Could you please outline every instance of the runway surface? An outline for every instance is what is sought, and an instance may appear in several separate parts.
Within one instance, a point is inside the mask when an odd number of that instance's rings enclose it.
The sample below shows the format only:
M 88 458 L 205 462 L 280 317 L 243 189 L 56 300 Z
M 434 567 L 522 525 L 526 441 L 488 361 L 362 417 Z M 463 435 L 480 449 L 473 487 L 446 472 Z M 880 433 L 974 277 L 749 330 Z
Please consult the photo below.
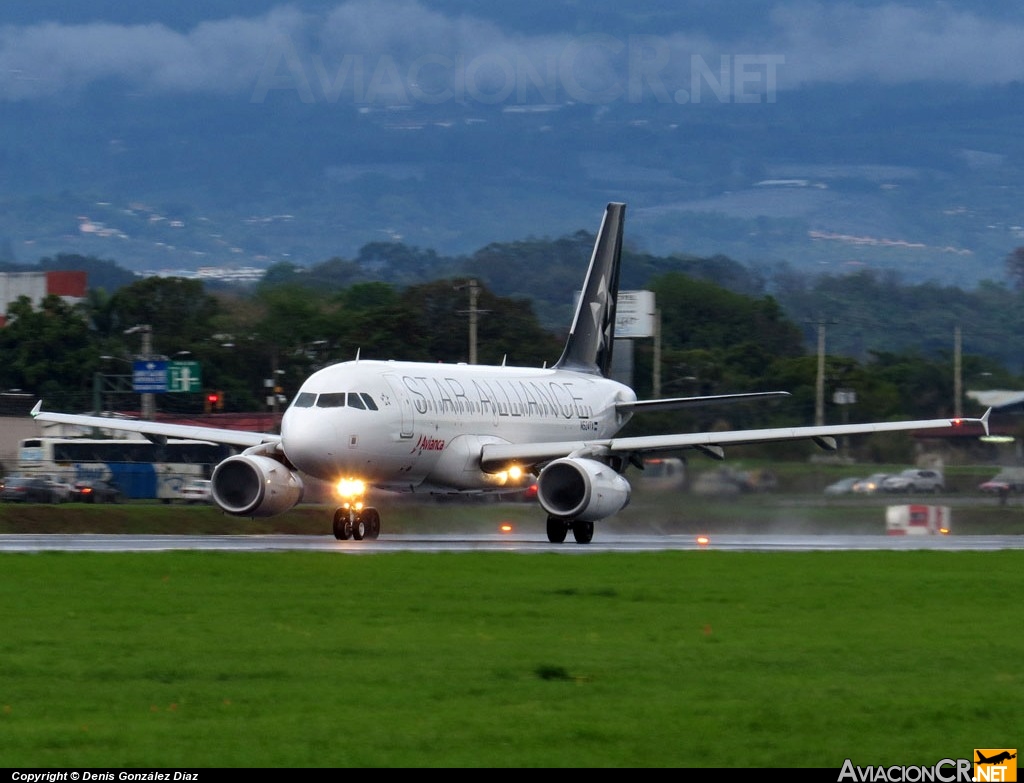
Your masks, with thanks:
M 288 535 L 110 535 L 88 534 L 0 534 L 0 553 L 57 551 L 78 552 L 149 552 L 179 550 L 250 552 L 305 551 L 347 554 L 376 554 L 393 552 L 495 552 L 587 554 L 603 552 L 644 552 L 701 550 L 746 551 L 932 550 L 950 551 L 1024 549 L 1024 536 L 965 536 L 801 535 L 774 534 L 758 535 L 713 535 L 705 543 L 690 535 L 628 535 L 606 532 L 584 546 L 574 543 L 550 544 L 543 535 L 530 534 L 440 535 L 383 535 L 376 541 L 339 541 L 330 536 Z

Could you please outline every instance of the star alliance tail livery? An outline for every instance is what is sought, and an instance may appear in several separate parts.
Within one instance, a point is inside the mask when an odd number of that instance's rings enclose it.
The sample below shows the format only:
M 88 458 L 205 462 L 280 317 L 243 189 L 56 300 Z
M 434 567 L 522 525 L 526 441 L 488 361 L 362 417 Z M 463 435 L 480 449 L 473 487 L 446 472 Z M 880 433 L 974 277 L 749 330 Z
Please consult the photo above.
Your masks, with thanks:
M 421 493 L 509 492 L 523 488 L 535 475 L 538 502 L 547 516 L 547 536 L 552 543 L 562 543 L 570 530 L 577 543 L 590 543 L 596 522 L 614 515 L 629 503 L 631 488 L 623 473 L 630 464 L 641 466 L 643 454 L 693 448 L 720 459 L 726 445 L 804 439 L 834 450 L 836 436 L 889 431 L 954 427 L 967 420 L 948 419 L 626 437 L 614 437 L 636 412 L 786 396 L 784 391 L 638 401 L 632 388 L 609 378 L 614 333 L 625 204 L 608 204 L 567 341 L 560 359 L 550 368 L 357 360 L 331 365 L 309 376 L 282 417 L 280 435 L 46 412 L 37 404 L 32 413 L 36 420 L 138 432 L 150 437 L 201 439 L 245 448 L 219 464 L 212 474 L 212 498 L 224 512 L 243 517 L 266 517 L 286 512 L 303 499 L 303 474 L 332 483 L 344 499 L 333 513 L 333 534 L 339 539 L 376 539 L 382 527 L 379 512 L 359 501 L 359 490 L 366 487 Z M 978 421 L 987 428 L 988 413 Z

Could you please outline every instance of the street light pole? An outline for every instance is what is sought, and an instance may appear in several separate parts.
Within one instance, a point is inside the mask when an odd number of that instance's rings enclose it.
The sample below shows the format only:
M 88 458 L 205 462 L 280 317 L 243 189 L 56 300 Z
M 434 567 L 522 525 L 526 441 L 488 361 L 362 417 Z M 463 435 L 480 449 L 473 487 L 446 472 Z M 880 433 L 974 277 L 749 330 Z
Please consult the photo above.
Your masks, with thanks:
M 661 393 L 661 316 L 660 309 L 656 308 L 654 322 L 653 365 L 652 378 L 653 398 L 658 399 Z
M 153 358 L 152 349 L 152 327 L 148 324 L 143 324 L 124 330 L 124 334 L 141 333 L 142 347 L 142 352 L 140 358 L 145 361 L 149 360 Z M 141 394 L 141 415 L 144 420 L 155 420 L 155 395 L 150 392 Z

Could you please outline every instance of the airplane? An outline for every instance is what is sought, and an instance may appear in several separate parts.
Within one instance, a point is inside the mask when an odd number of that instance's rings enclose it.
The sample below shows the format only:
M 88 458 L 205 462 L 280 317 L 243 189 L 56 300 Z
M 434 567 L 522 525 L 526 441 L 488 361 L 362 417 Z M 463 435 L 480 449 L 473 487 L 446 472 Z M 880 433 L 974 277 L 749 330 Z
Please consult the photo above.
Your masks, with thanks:
M 41 411 L 41 399 L 30 414 L 37 420 L 136 432 L 153 439 L 180 438 L 201 439 L 243 448 L 217 465 L 211 477 L 212 499 L 224 512 L 241 517 L 266 517 L 286 512 L 303 499 L 303 474 L 335 484 L 343 502 L 334 510 L 332 531 L 337 540 L 377 539 L 381 530 L 380 511 L 362 502 L 366 487 L 417 493 L 461 493 L 510 492 L 535 479 L 538 504 L 547 515 L 547 539 L 552 543 L 564 543 L 570 530 L 577 544 L 591 543 L 595 523 L 615 515 L 629 504 L 631 487 L 624 474 L 630 465 L 641 467 L 644 454 L 691 449 L 721 460 L 728 445 L 807 439 L 835 451 L 837 436 L 905 430 L 948 428 L 971 422 L 988 427 L 989 410 L 982 419 L 946 419 L 615 437 L 635 413 L 685 407 L 762 400 L 788 396 L 787 392 L 753 392 L 639 401 L 633 389 L 610 377 L 625 210 L 626 204 L 614 202 L 606 206 L 570 331 L 560 358 L 549 368 L 367 360 L 359 357 L 326 367 L 307 377 L 282 417 L 279 434 L 234 431 L 225 429 Z
M 976 763 L 999 764 L 1007 760 L 1016 758 L 1016 753 L 1010 753 L 1007 751 L 1003 751 L 990 758 L 985 757 L 980 751 L 977 751 L 978 758 Z

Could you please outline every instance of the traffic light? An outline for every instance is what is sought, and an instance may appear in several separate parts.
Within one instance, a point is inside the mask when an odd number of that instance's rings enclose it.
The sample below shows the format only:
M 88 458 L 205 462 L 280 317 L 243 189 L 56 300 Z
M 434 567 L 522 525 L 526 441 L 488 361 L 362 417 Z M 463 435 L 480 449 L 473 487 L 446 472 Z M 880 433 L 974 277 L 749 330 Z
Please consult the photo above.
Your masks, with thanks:
M 214 409 L 223 410 L 222 395 L 220 392 L 208 392 L 205 394 L 204 405 L 204 412 L 208 414 L 212 412 Z

